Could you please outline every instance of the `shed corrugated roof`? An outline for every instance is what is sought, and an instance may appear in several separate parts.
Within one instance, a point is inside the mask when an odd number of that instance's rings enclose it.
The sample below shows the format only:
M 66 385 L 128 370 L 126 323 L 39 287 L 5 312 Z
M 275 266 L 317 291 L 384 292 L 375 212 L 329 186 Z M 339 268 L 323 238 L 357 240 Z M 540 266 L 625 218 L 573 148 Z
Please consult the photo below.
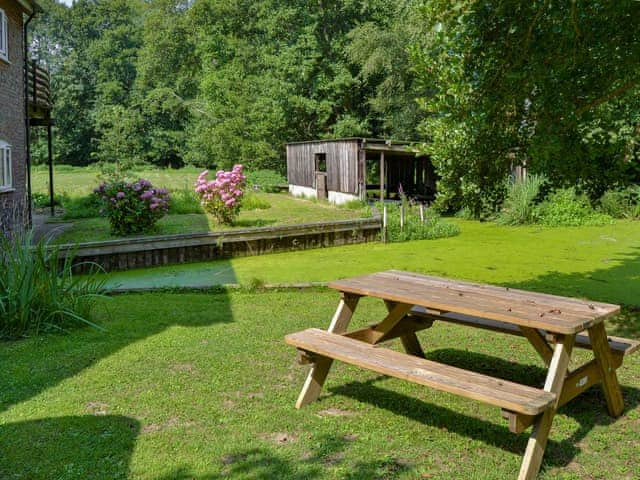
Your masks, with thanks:
M 288 142 L 284 145 L 295 145 L 300 144 L 319 143 L 342 142 L 349 141 L 358 141 L 368 143 L 374 143 L 390 145 L 411 145 L 419 143 L 419 142 L 414 141 L 394 140 L 388 139 L 370 138 L 362 137 L 344 137 L 346 138 L 328 139 L 318 139 L 302 141 Z
M 295 145 L 301 145 L 319 143 L 359 142 L 359 147 L 367 151 L 375 151 L 379 152 L 383 151 L 397 153 L 409 153 L 416 154 L 420 151 L 415 147 L 420 142 L 410 141 L 400 141 L 370 138 L 356 137 L 346 137 L 348 138 L 330 139 L 321 139 L 306 141 L 290 142 L 285 144 L 286 146 Z

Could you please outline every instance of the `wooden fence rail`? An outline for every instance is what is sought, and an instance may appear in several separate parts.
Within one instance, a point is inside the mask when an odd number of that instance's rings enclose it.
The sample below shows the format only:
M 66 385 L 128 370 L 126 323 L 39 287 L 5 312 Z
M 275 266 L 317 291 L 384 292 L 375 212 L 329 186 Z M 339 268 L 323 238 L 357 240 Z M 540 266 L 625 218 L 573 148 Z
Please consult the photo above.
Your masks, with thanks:
M 34 61 L 33 61 L 28 64 L 27 74 L 28 86 L 28 99 L 30 107 L 35 110 L 36 109 L 49 110 L 52 108 L 52 104 L 50 84 L 50 76 L 48 71 L 40 66 Z

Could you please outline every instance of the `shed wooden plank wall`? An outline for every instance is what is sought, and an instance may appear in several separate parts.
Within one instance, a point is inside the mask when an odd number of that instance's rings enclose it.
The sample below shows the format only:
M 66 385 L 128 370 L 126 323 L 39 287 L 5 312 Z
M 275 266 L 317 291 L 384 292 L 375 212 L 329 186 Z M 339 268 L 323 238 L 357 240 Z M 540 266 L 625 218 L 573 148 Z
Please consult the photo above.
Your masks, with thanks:
M 314 188 L 315 166 L 315 154 L 322 153 L 326 154 L 327 178 L 327 190 L 354 194 L 358 194 L 359 176 L 358 168 L 359 160 L 359 139 L 339 141 L 313 142 L 286 145 L 288 180 L 289 184 L 310 187 Z

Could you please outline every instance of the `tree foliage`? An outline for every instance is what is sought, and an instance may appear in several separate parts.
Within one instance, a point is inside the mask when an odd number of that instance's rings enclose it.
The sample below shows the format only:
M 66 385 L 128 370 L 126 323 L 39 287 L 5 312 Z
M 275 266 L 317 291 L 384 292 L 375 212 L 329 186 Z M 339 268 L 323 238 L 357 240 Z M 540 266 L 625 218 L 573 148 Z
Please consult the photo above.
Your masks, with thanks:
M 502 196 L 496 188 L 511 165 L 526 164 L 531 171 L 543 173 L 556 185 L 577 185 L 595 197 L 609 185 L 621 180 L 636 161 L 640 105 L 640 34 L 634 23 L 640 13 L 640 3 L 630 0 L 615 2 L 590 2 L 575 0 L 568 2 L 498 0 L 488 1 L 465 1 L 425 0 L 419 11 L 425 26 L 425 37 L 413 47 L 412 56 L 418 77 L 433 93 L 422 98 L 421 105 L 428 115 L 422 125 L 423 132 L 432 142 L 424 147 L 432 153 L 442 177 L 440 184 L 441 204 L 453 210 L 465 204 L 477 212 L 496 206 L 491 201 Z
M 485 0 L 319 0 L 311 3 L 288 0 L 78 0 L 69 8 L 50 0 L 41 0 L 44 11 L 33 24 L 32 49 L 53 73 L 56 161 L 83 165 L 95 161 L 123 161 L 178 166 L 187 163 L 226 169 L 239 162 L 251 169 L 266 168 L 284 171 L 284 142 L 350 136 L 369 136 L 423 141 L 439 170 L 439 206 L 453 211 L 465 205 L 477 214 L 494 210 L 504 197 L 504 179 L 512 166 L 526 164 L 530 171 L 542 173 L 556 186 L 574 185 L 594 198 L 610 186 L 638 179 L 640 128 L 640 33 L 635 24 L 640 15 L 640 1 L 624 0 L 618 2 Z

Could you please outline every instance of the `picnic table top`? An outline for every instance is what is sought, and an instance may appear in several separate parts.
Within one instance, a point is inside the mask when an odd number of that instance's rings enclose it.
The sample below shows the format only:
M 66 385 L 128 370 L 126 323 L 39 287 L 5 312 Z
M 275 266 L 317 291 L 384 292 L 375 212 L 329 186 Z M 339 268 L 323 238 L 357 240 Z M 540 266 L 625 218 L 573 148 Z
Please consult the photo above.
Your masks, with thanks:
M 575 334 L 601 322 L 606 318 L 619 313 L 620 307 L 616 305 L 553 295 L 449 279 L 393 270 L 329 282 L 329 287 L 351 294 L 381 298 L 390 301 L 420 306 L 441 312 L 453 312 L 476 316 L 526 327 L 542 329 L 550 333 L 565 334 Z

